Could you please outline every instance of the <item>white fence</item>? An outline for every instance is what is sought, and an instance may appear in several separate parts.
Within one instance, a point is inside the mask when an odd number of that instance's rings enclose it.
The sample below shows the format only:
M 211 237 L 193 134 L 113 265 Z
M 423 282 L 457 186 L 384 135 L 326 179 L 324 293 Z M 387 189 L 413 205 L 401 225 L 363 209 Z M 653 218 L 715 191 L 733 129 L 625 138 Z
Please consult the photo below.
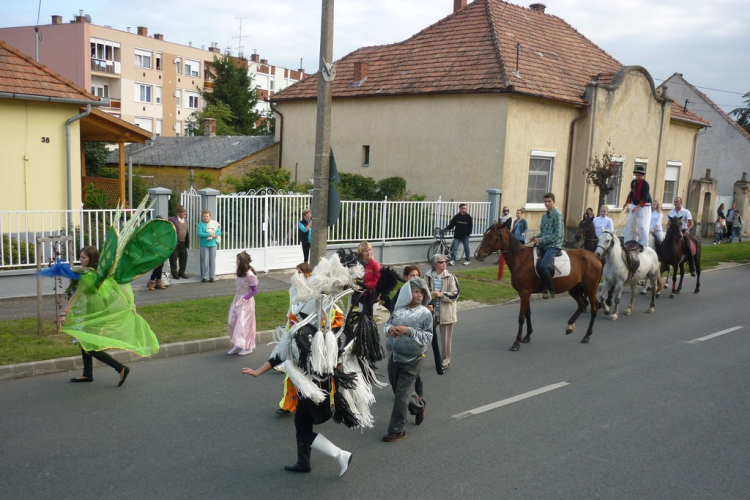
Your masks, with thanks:
M 119 229 L 129 218 L 134 210 L 123 210 L 120 219 L 115 220 L 116 209 L 104 210 L 82 210 L 75 211 L 60 210 L 42 211 L 10 211 L 0 212 L 0 235 L 2 235 L 2 247 L 0 247 L 0 271 L 36 268 L 38 258 L 43 265 L 54 259 L 56 251 L 60 251 L 60 258 L 70 262 L 66 245 L 60 245 L 59 249 L 53 248 L 54 243 L 45 243 L 41 248 L 41 255 L 36 255 L 36 237 L 73 236 L 74 249 L 73 262 L 77 262 L 81 247 L 92 245 L 101 249 L 108 229 L 115 221 Z

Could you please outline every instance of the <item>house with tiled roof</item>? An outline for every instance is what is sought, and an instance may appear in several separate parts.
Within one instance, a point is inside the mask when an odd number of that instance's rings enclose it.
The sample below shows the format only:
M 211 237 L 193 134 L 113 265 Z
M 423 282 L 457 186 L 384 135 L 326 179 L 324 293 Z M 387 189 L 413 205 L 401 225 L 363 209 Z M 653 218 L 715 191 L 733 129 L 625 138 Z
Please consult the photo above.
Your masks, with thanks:
M 486 189 L 501 188 L 503 205 L 526 210 L 531 227 L 537 227 L 543 210 L 543 193 L 554 192 L 569 228 L 576 227 L 587 206 L 597 205 L 598 194 L 585 183 L 584 168 L 610 144 L 620 167 L 621 185 L 606 198 L 617 225 L 624 216 L 620 211 L 628 192 L 632 169 L 645 163 L 653 194 L 669 202 L 686 189 L 693 169 L 693 137 L 708 123 L 696 115 L 672 107 L 672 100 L 658 92 L 648 71 L 640 66 L 625 66 L 562 19 L 547 12 L 543 3 L 523 7 L 498 0 L 455 0 L 453 13 L 404 41 L 394 44 L 360 48 L 337 61 L 332 85 L 331 142 L 340 172 L 357 173 L 378 179 L 398 175 L 406 178 L 410 191 L 436 198 L 476 201 L 486 199 Z M 303 177 L 311 177 L 313 169 L 318 73 L 276 94 L 272 100 L 279 111 L 277 133 L 283 153 L 282 167 L 292 169 L 296 166 Z M 665 181 L 668 163 L 681 165 L 677 179 Z
M 125 147 L 124 154 L 126 161 L 133 164 L 151 187 L 164 187 L 179 193 L 192 187 L 199 188 L 207 187 L 220 188 L 229 177 L 238 179 L 258 167 L 278 165 L 278 145 L 273 136 L 216 136 L 214 120 L 207 119 L 204 123 L 204 136 L 168 137 L 156 137 L 145 146 L 131 145 Z M 120 151 L 114 150 L 106 162 L 111 165 L 117 163 Z
M 143 142 L 149 137 L 136 127 L 97 110 L 97 106 L 108 105 L 107 101 L 95 96 L 0 40 L 0 153 L 0 184 L 3 188 L 3 194 L 0 198 L 0 212 L 80 209 L 85 175 L 83 152 L 86 141 Z M 124 200 L 124 173 L 115 181 L 115 194 Z M 2 231 L 13 230 L 6 225 Z

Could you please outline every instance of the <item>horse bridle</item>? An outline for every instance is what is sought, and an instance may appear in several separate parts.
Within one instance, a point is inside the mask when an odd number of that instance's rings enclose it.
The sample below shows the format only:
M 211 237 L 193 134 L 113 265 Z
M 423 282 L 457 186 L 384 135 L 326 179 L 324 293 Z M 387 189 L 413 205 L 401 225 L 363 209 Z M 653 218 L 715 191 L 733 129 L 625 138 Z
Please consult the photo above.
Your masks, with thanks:
M 610 234 L 612 238 L 611 237 L 610 243 L 607 248 L 606 248 L 601 245 L 597 245 L 596 249 L 600 248 L 603 250 L 602 255 L 606 255 L 607 254 L 611 251 L 614 246 L 616 236 L 610 231 L 608 230 L 603 231 L 609 234 Z
M 495 238 L 492 245 L 494 249 L 496 244 L 500 241 L 500 235 L 501 231 L 505 228 L 501 225 L 496 223 L 497 224 L 493 224 L 484 234 L 483 237 L 487 235 L 490 231 L 492 231 L 495 226 L 498 226 L 497 234 L 493 236 Z M 501 250 L 498 248 L 497 250 L 500 254 L 505 253 L 510 251 L 510 249 L 506 250 Z M 478 251 L 480 249 L 477 249 L 477 253 Z

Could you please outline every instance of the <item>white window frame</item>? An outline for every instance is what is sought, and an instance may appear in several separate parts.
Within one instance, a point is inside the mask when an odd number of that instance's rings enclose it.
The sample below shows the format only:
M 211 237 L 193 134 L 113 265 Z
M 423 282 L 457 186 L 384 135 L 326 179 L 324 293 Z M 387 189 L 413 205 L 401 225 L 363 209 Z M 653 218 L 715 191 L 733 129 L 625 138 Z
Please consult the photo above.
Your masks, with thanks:
M 92 82 L 91 89 L 91 94 L 98 97 L 102 97 L 109 98 L 109 84 L 95 83 Z
M 140 117 L 136 116 L 135 118 L 135 122 L 134 124 L 140 128 L 147 131 L 148 132 L 153 133 L 153 118 L 149 117 Z M 139 122 L 144 123 L 142 122 L 146 122 L 150 124 L 151 125 L 146 126 L 142 126 Z
M 533 160 L 538 160 L 549 161 L 549 170 L 547 176 L 547 184 L 543 194 L 551 191 L 554 172 L 554 164 L 556 156 L 556 152 L 552 151 L 538 150 L 531 150 L 529 160 L 527 176 L 526 201 L 524 208 L 526 210 L 546 210 L 543 201 L 539 202 L 529 201 L 529 193 L 530 179 L 532 174 L 531 167 Z
M 174 93 L 175 100 L 177 108 L 178 107 L 182 107 L 182 89 L 176 89 Z
M 619 176 L 619 185 L 605 197 L 605 204 L 611 209 L 615 209 L 620 208 L 621 195 L 623 187 L 622 185 L 623 181 L 623 171 L 625 162 L 623 157 L 619 156 L 610 156 L 610 163 L 614 163 L 619 165 L 618 178 Z
M 200 76 L 200 61 L 188 59 L 186 57 L 184 67 L 184 75 L 192 77 L 196 77 L 196 78 Z M 195 70 L 192 68 L 195 66 Z
M 150 84 L 135 82 L 135 101 L 142 103 L 152 104 L 153 100 L 153 86 Z M 145 99 L 148 99 L 143 101 L 142 97 L 145 88 Z
M 162 86 L 156 86 L 155 89 L 154 103 L 158 105 L 162 105 Z
M 189 109 L 200 109 L 200 96 L 197 92 L 185 91 L 186 100 L 185 107 Z
M 682 167 L 682 162 L 678 160 L 668 160 L 665 172 L 664 183 L 662 194 L 662 207 L 665 209 L 670 209 L 674 208 L 673 200 L 679 196 L 679 178 Z M 672 195 L 669 197 L 666 196 L 667 192 L 667 182 L 674 182 L 673 186 Z
M 155 61 L 155 68 L 158 72 L 163 70 L 163 53 L 161 52 L 156 52 Z
M 182 72 L 182 59 L 179 57 L 178 57 L 174 59 L 174 63 L 176 67 L 176 72 L 179 76 Z
M 142 49 L 136 48 L 134 56 L 135 67 L 147 69 L 152 69 L 153 65 L 153 51 L 149 50 Z
M 162 119 L 157 118 L 155 121 L 155 130 L 154 132 L 156 136 L 161 136 L 162 134 L 162 124 L 163 126 Z

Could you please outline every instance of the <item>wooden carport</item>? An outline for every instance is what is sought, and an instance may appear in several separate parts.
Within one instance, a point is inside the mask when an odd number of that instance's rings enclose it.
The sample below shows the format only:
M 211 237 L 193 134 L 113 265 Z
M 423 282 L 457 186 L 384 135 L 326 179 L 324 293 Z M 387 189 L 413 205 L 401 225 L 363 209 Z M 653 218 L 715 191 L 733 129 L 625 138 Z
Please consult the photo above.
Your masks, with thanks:
M 125 170 L 125 159 L 124 152 L 126 143 L 136 143 L 143 144 L 152 139 L 152 133 L 93 107 L 90 114 L 80 120 L 80 137 L 82 189 L 87 185 L 92 183 L 98 187 L 105 189 L 109 196 L 116 197 L 121 201 L 126 200 L 125 181 L 126 177 Z M 118 179 L 110 179 L 87 177 L 85 167 L 85 142 L 94 142 L 117 143 L 119 147 L 119 174 Z

